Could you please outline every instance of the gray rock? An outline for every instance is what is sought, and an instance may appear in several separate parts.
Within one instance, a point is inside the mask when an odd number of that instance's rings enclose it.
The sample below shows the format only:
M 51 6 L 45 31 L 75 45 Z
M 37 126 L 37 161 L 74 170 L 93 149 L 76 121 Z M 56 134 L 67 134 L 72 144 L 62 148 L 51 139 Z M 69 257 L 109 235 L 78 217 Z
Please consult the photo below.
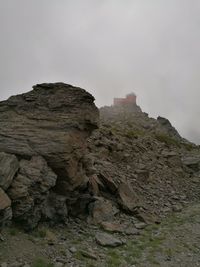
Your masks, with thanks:
M 0 226 L 3 226 L 7 224 L 12 218 L 11 199 L 10 201 L 10 199 L 6 193 L 0 188 Z
M 55 83 L 53 84 L 42 84 L 34 86 L 32 91 L 27 93 L 11 97 L 6 101 L 0 102 L 0 151 L 17 155 L 23 158 L 30 158 L 36 155 L 40 155 L 45 158 L 48 164 L 59 177 L 56 187 L 57 191 L 65 195 L 76 188 L 86 183 L 85 174 L 82 161 L 85 149 L 86 140 L 89 136 L 93 129 L 97 128 L 99 119 L 98 110 L 94 104 L 94 98 L 83 89 L 62 83 Z
M 200 169 L 200 156 L 198 155 L 191 155 L 187 156 L 184 156 L 182 159 L 182 163 L 189 168 L 195 172 L 198 172 Z
M 70 252 L 74 254 L 75 252 L 76 254 L 77 250 L 75 247 L 71 247 L 69 250 Z
M 148 225 L 146 223 L 140 222 L 139 223 L 135 223 L 135 224 L 136 229 L 140 229 L 139 230 L 143 229 Z
M 166 133 L 167 134 L 172 137 L 174 137 L 180 139 L 181 139 L 181 137 L 178 132 L 171 124 L 169 120 L 165 118 L 159 116 L 157 119 L 157 120 L 163 128 Z
M 123 245 L 125 242 L 112 236 L 112 235 L 105 233 L 97 233 L 95 237 L 97 243 L 102 246 L 109 247 L 117 247 Z
M 1 187 L 5 190 L 7 190 L 10 185 L 11 184 L 14 177 L 19 167 L 19 164 L 17 158 L 13 155 L 8 154 L 1 152 L 0 155 L 0 187 Z
M 109 221 L 113 220 L 114 216 L 118 213 L 119 213 L 119 211 L 113 203 L 109 200 L 103 199 L 104 198 L 100 198 L 95 201 L 95 202 L 90 204 L 89 208 L 91 217 L 93 222 L 96 223 L 100 223 L 105 221 Z
M 124 183 L 121 183 L 118 189 L 118 196 L 119 194 L 118 202 L 124 210 L 129 212 L 131 213 L 135 213 L 137 208 L 138 208 L 142 205 L 141 204 L 139 197 L 136 194 L 136 193 L 132 191 L 128 184 Z
M 12 201 L 13 212 L 13 216 L 14 220 L 19 221 L 27 228 L 31 229 L 35 227 L 40 220 L 42 215 L 42 211 L 46 202 L 50 189 L 55 186 L 57 177 L 53 172 L 48 166 L 46 162 L 43 158 L 39 156 L 34 156 L 30 161 L 26 160 L 20 160 L 20 168 L 17 176 L 12 183 L 8 191 L 8 194 Z
M 97 255 L 92 251 L 88 251 L 82 250 L 79 252 L 85 257 L 90 259 L 97 260 L 98 259 Z

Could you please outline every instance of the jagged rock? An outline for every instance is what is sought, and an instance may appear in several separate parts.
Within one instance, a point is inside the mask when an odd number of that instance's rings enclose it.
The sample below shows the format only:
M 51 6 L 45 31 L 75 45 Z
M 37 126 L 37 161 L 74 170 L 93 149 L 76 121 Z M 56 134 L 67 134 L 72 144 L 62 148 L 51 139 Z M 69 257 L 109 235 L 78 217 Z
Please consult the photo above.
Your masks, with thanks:
M 56 83 L 54 84 L 42 84 L 34 86 L 32 91 L 24 94 L 10 97 L 7 101 L 0 102 L 0 151 L 16 155 L 22 158 L 30 159 L 32 156 L 39 155 L 43 156 L 47 160 L 48 164 L 58 176 L 58 181 L 56 187 L 56 191 L 65 195 L 69 192 L 82 185 L 87 183 L 87 179 L 83 165 L 83 157 L 85 149 L 86 141 L 93 129 L 97 128 L 98 124 L 98 110 L 94 104 L 94 98 L 83 89 L 62 83 Z
M 1 211 L 11 206 L 11 201 L 5 192 L 0 188 L 0 211 Z
M 6 225 L 5 224 L 9 221 L 10 221 L 12 217 L 11 202 L 11 201 L 7 194 L 0 188 L 0 226 Z
M 17 158 L 13 155 L 8 154 L 1 152 L 0 155 L 0 187 L 4 189 L 5 190 L 7 190 L 10 185 L 11 184 L 14 177 L 19 167 L 19 164 Z
M 141 206 L 141 203 L 138 196 L 132 191 L 128 184 L 124 183 L 121 183 L 118 189 L 118 202 L 122 208 L 126 211 L 131 213 L 135 213 L 137 209 Z
M 157 119 L 157 120 L 159 123 L 163 128 L 168 135 L 176 138 L 180 139 L 181 137 L 178 132 L 172 125 L 168 119 L 164 118 L 159 116 Z
M 107 189 L 109 191 L 114 194 L 115 194 L 118 188 L 118 187 L 111 177 L 107 174 L 103 173 L 100 173 L 99 176 L 100 179 L 104 185 Z
M 188 155 L 190 156 L 186 156 L 182 158 L 182 163 L 189 168 L 195 172 L 198 172 L 200 169 L 200 155 Z
M 46 200 L 46 202 L 43 209 L 43 215 L 45 219 L 55 223 L 66 222 L 68 217 L 68 209 L 66 201 L 67 198 L 65 196 L 59 195 L 51 191 L 49 195 Z
M 90 204 L 89 208 L 90 210 L 90 214 L 93 222 L 96 223 L 100 223 L 104 221 L 112 221 L 114 217 L 119 211 L 113 204 L 111 201 L 101 198 L 100 198 L 94 202 Z
M 19 171 L 17 177 L 13 181 L 8 191 L 8 194 L 12 201 L 13 212 L 13 216 L 16 221 L 23 223 L 25 227 L 31 229 L 35 227 L 40 220 L 42 216 L 42 211 L 46 202 L 50 189 L 55 186 L 57 177 L 53 172 L 48 166 L 46 162 L 42 157 L 38 156 L 34 156 L 30 161 L 26 160 L 20 160 L 20 166 Z

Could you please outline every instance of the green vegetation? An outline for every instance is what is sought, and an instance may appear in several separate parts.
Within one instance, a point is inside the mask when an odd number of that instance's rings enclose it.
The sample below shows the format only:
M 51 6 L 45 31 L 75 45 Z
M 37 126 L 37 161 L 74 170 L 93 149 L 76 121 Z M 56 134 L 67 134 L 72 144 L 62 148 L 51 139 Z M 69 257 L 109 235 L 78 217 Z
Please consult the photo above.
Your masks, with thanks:
M 157 133 L 156 132 L 155 137 L 159 142 L 162 142 L 169 146 L 175 146 L 180 148 L 181 147 L 181 143 L 180 141 L 165 134 L 161 133 Z
M 196 149 L 196 146 L 194 144 L 190 143 L 182 143 L 182 146 L 186 148 L 184 149 L 187 149 L 189 151 Z
M 18 234 L 19 230 L 16 228 L 13 227 L 9 229 L 9 232 L 11 236 L 16 236 Z
M 112 267 L 120 266 L 122 262 L 122 257 L 119 252 L 120 251 L 114 250 L 116 249 L 113 249 L 109 250 L 109 251 L 107 255 L 107 266 Z
M 47 235 L 47 229 L 43 228 L 38 228 L 32 232 L 32 235 L 37 238 L 45 238 Z
M 107 253 L 107 266 L 111 267 L 124 266 L 124 261 L 128 264 L 137 264 L 142 257 L 144 252 L 149 253 L 147 257 L 149 262 L 155 265 L 159 265 L 155 258 L 156 253 L 161 253 L 163 252 L 162 245 L 165 239 L 166 232 L 165 234 L 165 232 L 159 235 L 154 235 L 155 231 L 157 231 L 159 227 L 158 225 L 151 225 L 145 229 L 141 236 L 140 236 L 133 240 L 127 242 L 127 243 L 123 248 L 113 249 L 109 249 Z
M 131 130 L 127 130 L 124 135 L 129 138 L 137 138 L 141 136 L 144 136 L 145 134 L 146 133 L 142 130 L 138 129 L 129 129 Z
M 35 259 L 35 260 L 32 265 L 32 267 L 53 267 L 54 265 L 50 263 L 45 259 L 44 259 L 38 258 L 40 259 Z

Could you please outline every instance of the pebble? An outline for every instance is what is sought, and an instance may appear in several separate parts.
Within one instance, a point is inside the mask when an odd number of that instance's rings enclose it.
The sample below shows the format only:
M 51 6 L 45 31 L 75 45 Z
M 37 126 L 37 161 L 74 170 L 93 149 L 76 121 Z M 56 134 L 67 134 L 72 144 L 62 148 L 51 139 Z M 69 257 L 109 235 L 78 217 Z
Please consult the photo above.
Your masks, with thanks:
M 75 252 L 76 254 L 77 250 L 75 247 L 71 247 L 69 250 L 70 252 L 74 254 Z

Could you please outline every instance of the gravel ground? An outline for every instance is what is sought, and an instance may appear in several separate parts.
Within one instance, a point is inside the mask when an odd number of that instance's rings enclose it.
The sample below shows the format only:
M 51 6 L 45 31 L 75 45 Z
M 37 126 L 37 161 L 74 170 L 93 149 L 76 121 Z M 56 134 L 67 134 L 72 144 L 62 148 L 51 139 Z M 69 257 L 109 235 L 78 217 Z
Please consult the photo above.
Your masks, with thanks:
M 16 227 L 6 228 L 2 233 L 0 245 L 0 262 L 2 267 L 10 266 L 14 267 L 27 266 L 41 267 L 54 266 L 69 266 L 74 267 L 83 266 L 90 267 L 94 266 L 123 267 L 151 267 L 155 266 L 170 267 L 178 266 L 183 267 L 189 267 L 200 266 L 200 204 L 196 204 L 186 208 L 181 212 L 172 214 L 159 225 L 148 225 L 145 229 L 141 229 L 139 235 L 126 235 L 123 233 L 111 233 L 112 237 L 123 240 L 122 245 L 116 248 L 106 247 L 97 244 L 95 237 L 98 232 L 103 232 L 103 230 L 79 221 L 72 221 L 66 226 L 58 226 L 55 228 L 49 228 L 48 226 L 42 225 L 32 233 L 25 233 Z

